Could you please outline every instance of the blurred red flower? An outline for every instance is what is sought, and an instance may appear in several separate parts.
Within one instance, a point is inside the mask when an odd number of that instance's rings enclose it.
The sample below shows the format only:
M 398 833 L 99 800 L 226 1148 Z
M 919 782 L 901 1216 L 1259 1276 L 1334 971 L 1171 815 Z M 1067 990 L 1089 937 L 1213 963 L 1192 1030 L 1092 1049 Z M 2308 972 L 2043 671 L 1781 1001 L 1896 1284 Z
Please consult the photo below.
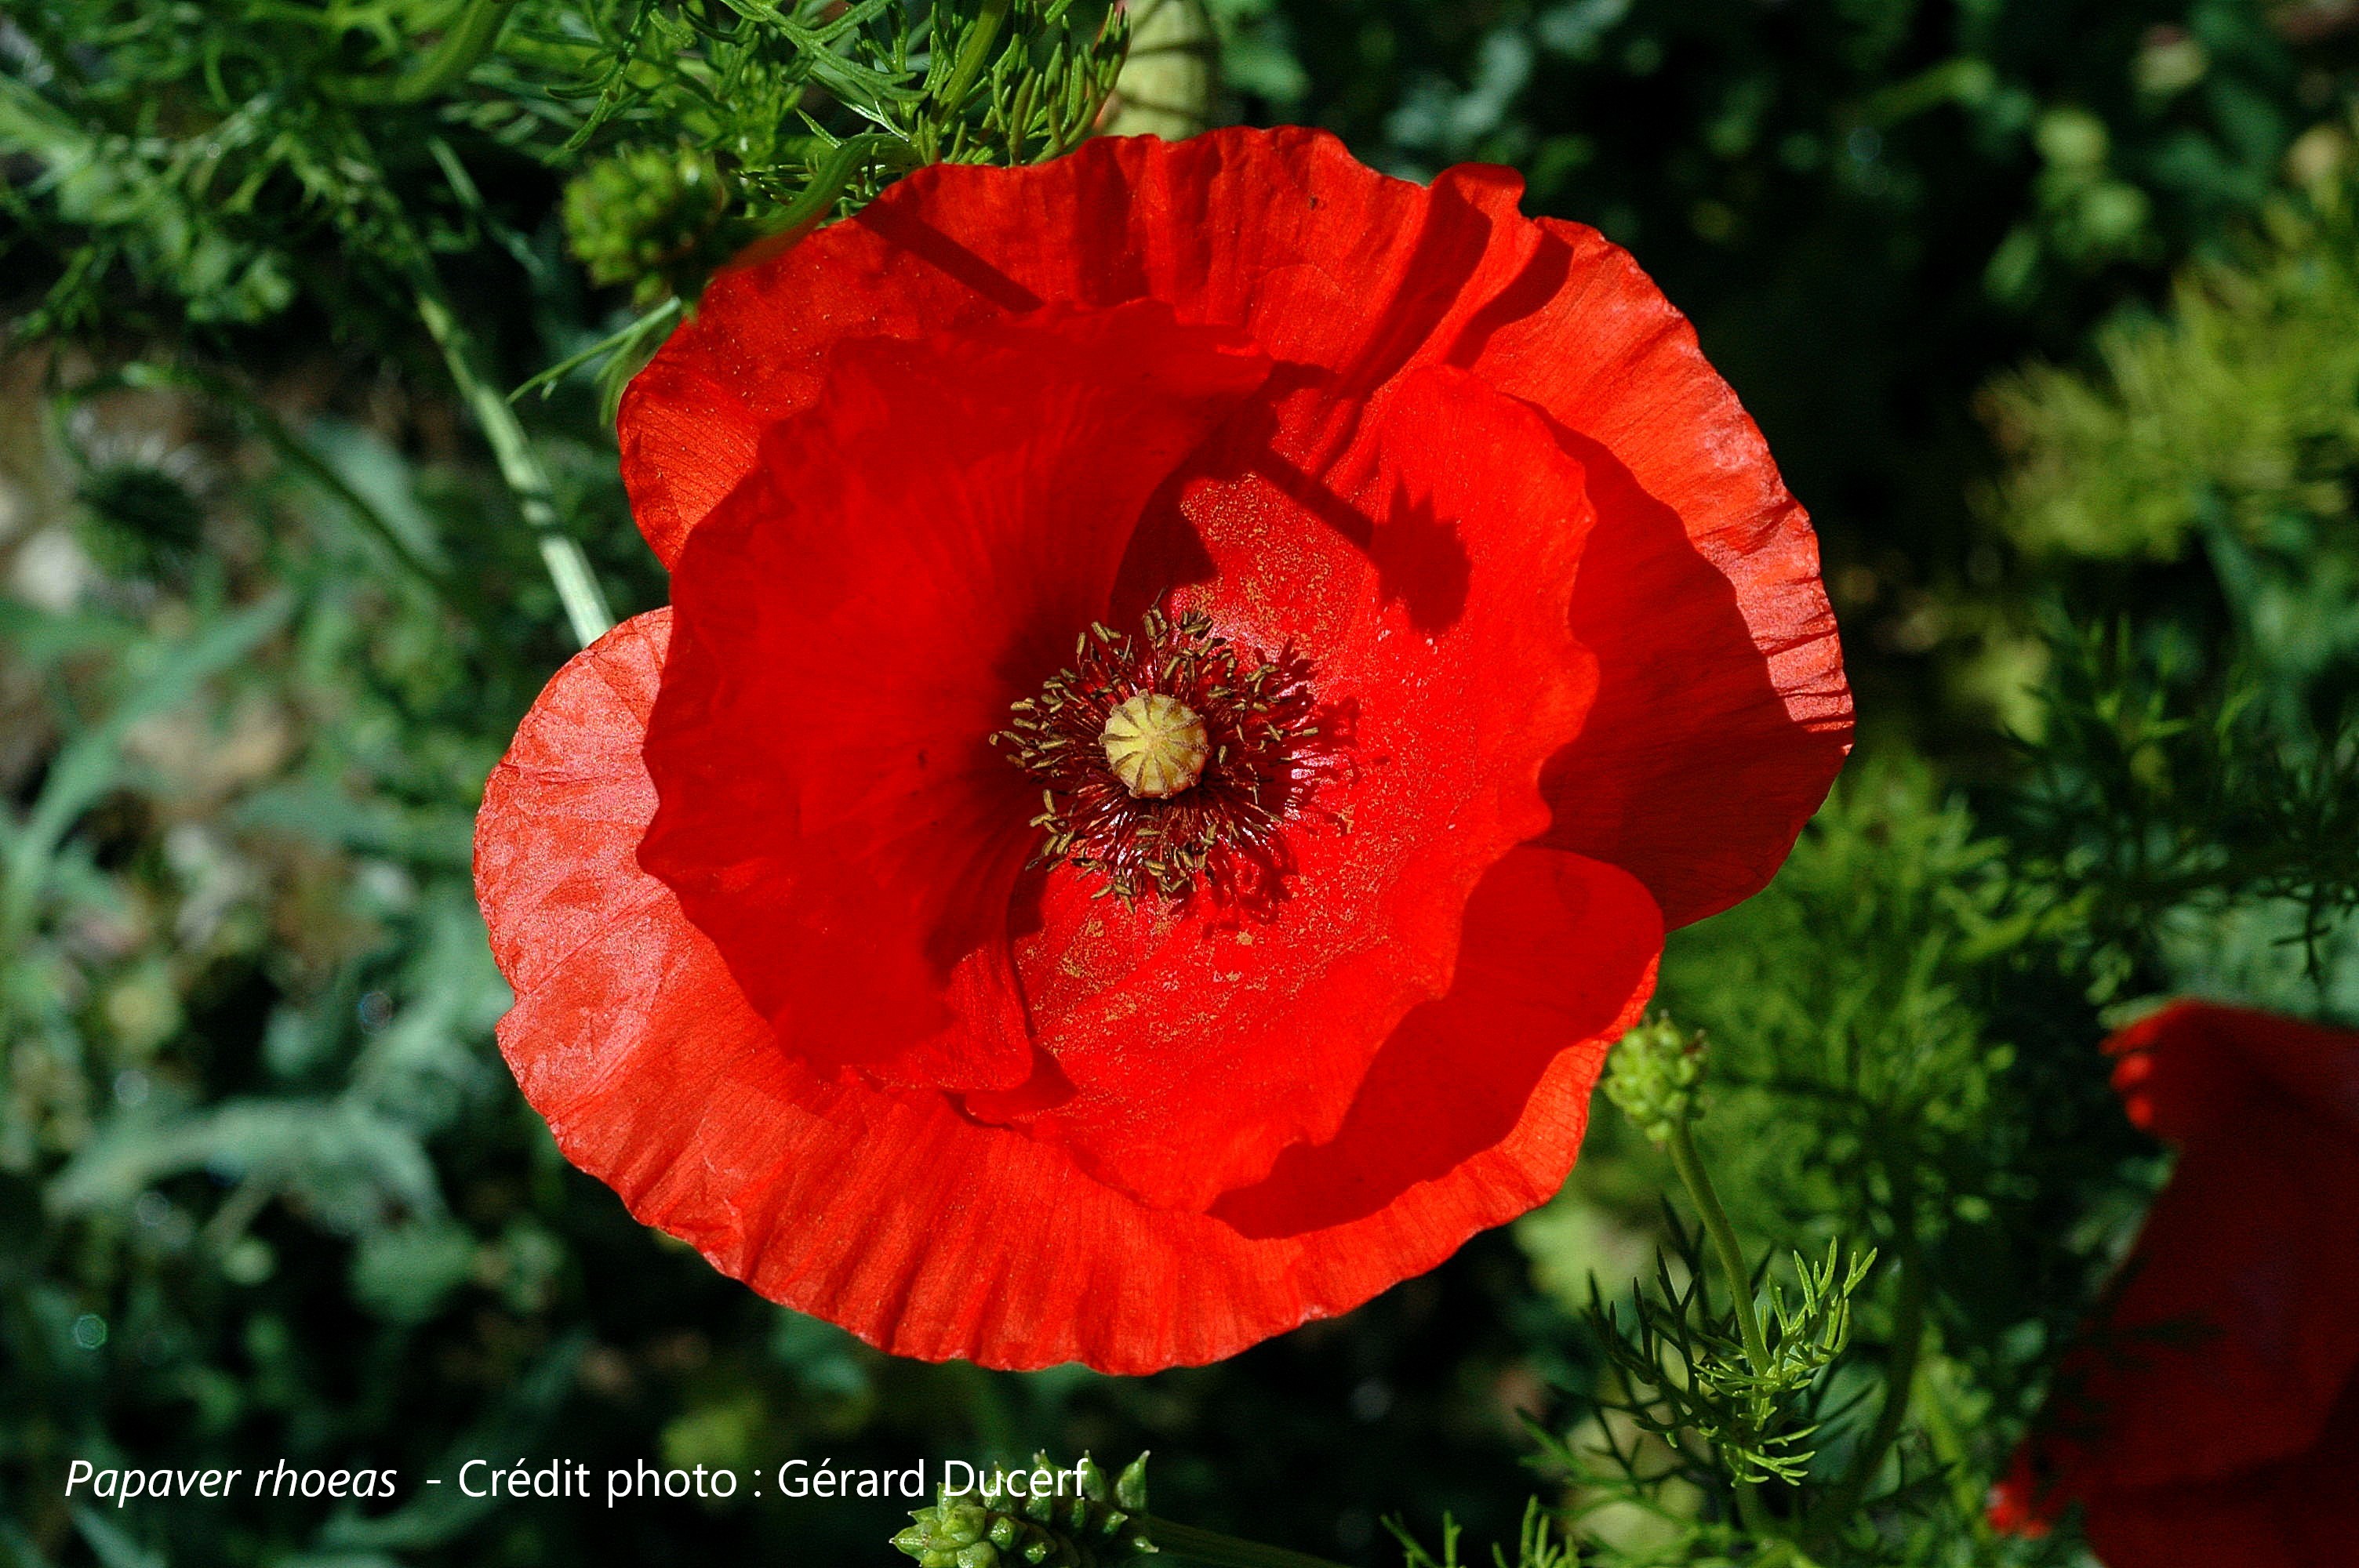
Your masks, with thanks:
M 2072 1504 L 2082 1505 L 2090 1544 L 2107 1568 L 2350 1568 L 2359 1555 L 2359 1034 L 2256 1011 L 2182 1000 L 2116 1033 L 2105 1043 L 2130 1120 L 2179 1148 L 2177 1169 L 2155 1204 L 2099 1321 L 2059 1366 L 2058 1392 L 1995 1498 L 1992 1521 L 2002 1530 L 2040 1535 Z
M 1663 930 L 1748 896 L 1778 865 L 1848 749 L 1851 707 L 1807 521 L 1685 322 L 1622 253 L 1582 227 L 1520 217 L 1512 175 L 1468 167 L 1422 188 L 1374 174 L 1322 134 L 1236 130 L 1186 141 L 1104 140 L 1039 168 L 919 170 L 852 220 L 729 271 L 628 393 L 619 432 L 635 515 L 673 575 L 674 606 L 621 626 L 553 679 L 486 789 L 476 874 L 496 954 L 517 993 L 502 1049 L 570 1158 L 733 1276 L 897 1353 L 1027 1368 L 1074 1358 L 1122 1373 L 1209 1360 L 1365 1299 L 1552 1194 L 1574 1160 L 1600 1059 L 1650 992 Z

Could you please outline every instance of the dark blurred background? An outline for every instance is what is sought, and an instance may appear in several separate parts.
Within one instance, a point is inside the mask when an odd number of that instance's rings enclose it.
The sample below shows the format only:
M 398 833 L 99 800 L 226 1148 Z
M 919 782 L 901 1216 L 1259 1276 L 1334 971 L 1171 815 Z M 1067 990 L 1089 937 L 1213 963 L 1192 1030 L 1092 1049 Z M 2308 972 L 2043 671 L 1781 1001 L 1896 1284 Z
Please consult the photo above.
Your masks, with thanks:
M 562 1162 L 490 1046 L 505 1001 L 467 883 L 473 806 L 517 717 L 571 646 L 536 555 L 415 322 L 303 241 L 264 254 L 147 207 L 112 169 L 172 108 L 114 103 L 115 141 L 76 143 L 40 109 L 143 28 L 199 27 L 201 7 L 59 3 L 3 20 L 1 296 L 19 330 L 0 373 L 0 1556 L 23 1563 L 886 1563 L 898 1509 L 884 1503 L 474 1504 L 444 1494 L 386 1510 L 194 1500 L 78 1515 L 60 1494 L 66 1460 L 440 1469 L 464 1456 L 731 1465 L 1153 1452 L 1158 1512 L 1361 1564 L 1398 1560 L 1379 1516 L 1505 1536 L 1535 1487 L 1524 1421 L 1573 1424 L 1596 1368 L 1575 1315 L 1592 1268 L 1611 1281 L 1649 1267 L 1661 1172 L 1605 1113 L 1566 1195 L 1364 1308 L 1213 1367 L 1132 1380 L 897 1362 L 724 1281 Z M 1366 161 L 1416 178 L 1469 158 L 1523 169 L 1528 211 L 1590 222 L 1630 249 L 1696 324 L 1817 520 L 1861 708 L 1863 745 L 1841 803 L 1761 901 L 1672 943 L 1666 1000 L 1766 1059 L 1874 1033 L 1934 1090 L 1954 1232 L 1942 1343 L 1976 1462 L 1994 1466 L 2025 1382 L 2152 1173 L 2084 1057 L 2112 1004 L 2184 985 L 2345 1017 L 2359 1011 L 2349 923 L 2268 860 L 2273 827 L 2163 791 L 2191 733 L 2261 720 L 2284 755 L 2331 753 L 2359 641 L 2352 477 L 2359 469 L 2359 294 L 2347 206 L 2359 7 L 2349 0 L 1215 0 L 1229 116 L 1331 126 Z M 437 212 L 441 275 L 509 387 L 605 330 L 621 303 L 567 255 L 560 177 L 486 126 L 451 125 L 481 208 Z M 625 615 L 665 596 L 625 513 L 592 391 L 577 380 L 523 407 L 570 521 Z M 1843 1209 L 1840 1154 L 1734 1095 L 1709 1123 L 1755 1235 L 1810 1240 Z M 2113 761 L 2043 755 L 2059 699 L 2119 719 L 2127 691 L 2154 716 Z M 2104 899 L 2042 924 L 2019 883 L 2037 866 Z M 103 310 L 67 288 L 89 233 L 112 234 Z M 2096 844 L 2065 820 L 2072 803 L 2150 811 Z M 2191 845 L 2185 867 L 2114 854 L 2127 840 Z

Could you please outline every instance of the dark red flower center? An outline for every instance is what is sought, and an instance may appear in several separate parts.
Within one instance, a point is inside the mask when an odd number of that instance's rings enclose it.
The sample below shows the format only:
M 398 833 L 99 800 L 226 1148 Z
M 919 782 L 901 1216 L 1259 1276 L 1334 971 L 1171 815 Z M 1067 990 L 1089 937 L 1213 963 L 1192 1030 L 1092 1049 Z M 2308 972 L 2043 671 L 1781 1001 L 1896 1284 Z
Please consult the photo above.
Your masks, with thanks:
M 1277 873 L 1281 824 L 1296 814 L 1330 759 L 1315 748 L 1320 730 L 1307 662 L 1290 655 L 1265 657 L 1213 633 L 1209 616 L 1189 612 L 1175 620 L 1150 610 L 1139 636 L 1119 634 L 1095 622 L 1077 639 L 1073 663 L 1049 678 L 1038 696 L 1015 702 L 1010 728 L 992 737 L 1017 765 L 1043 784 L 1041 864 L 1064 862 L 1105 879 L 1102 891 L 1129 902 L 1149 890 L 1176 900 L 1204 885 L 1228 892 Z

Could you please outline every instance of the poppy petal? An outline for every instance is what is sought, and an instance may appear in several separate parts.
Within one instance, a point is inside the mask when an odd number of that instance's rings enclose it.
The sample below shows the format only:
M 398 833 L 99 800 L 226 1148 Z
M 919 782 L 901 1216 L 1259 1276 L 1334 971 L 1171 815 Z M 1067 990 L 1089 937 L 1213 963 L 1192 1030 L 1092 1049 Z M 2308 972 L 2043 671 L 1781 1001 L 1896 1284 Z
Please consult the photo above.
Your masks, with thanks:
M 1854 715 L 1834 622 L 1821 580 L 1815 536 L 1734 393 L 1704 359 L 1692 327 L 1623 251 L 1583 226 L 1543 219 L 1516 231 L 1516 267 L 1453 349 L 1453 360 L 1545 412 L 1569 452 L 1583 463 L 1602 521 L 1572 609 L 1574 630 L 1602 658 L 1599 704 L 1581 739 L 1552 763 L 1548 786 L 1558 818 L 1549 843 L 1614 860 L 1648 882 L 1674 927 L 1729 907 L 1766 884 L 1821 800 L 1850 746 Z
M 1033 844 L 1037 795 L 989 740 L 1105 606 L 1135 521 L 1177 465 L 1266 376 L 1266 362 L 1226 330 L 1175 326 L 1165 306 L 1141 302 L 1105 311 L 1049 310 L 905 343 L 886 339 L 842 345 L 819 401 L 766 434 L 759 464 L 696 531 L 677 562 L 673 643 L 647 736 L 648 762 L 662 803 L 639 855 L 722 950 L 744 991 L 795 1047 L 825 1065 L 858 1064 L 911 1082 L 1005 1087 L 1029 1072 L 1033 1056 L 1007 966 L 1007 899 Z
M 1451 992 L 1411 1011 L 1376 1056 L 1338 1134 L 1324 1143 L 1293 1145 L 1262 1183 L 1223 1195 L 1212 1212 L 1250 1237 L 1347 1225 L 1383 1209 L 1408 1185 L 1451 1169 L 1468 1149 L 1529 1134 L 1533 1112 L 1561 1118 L 1555 1135 L 1576 1145 L 1585 1129 L 1588 1096 L 1612 1044 L 1638 1022 L 1650 993 L 1663 930 L 1660 914 L 1641 883 L 1604 864 L 1559 851 L 1527 847 L 1511 852 L 1483 879 L 1470 903 Z M 1516 1212 L 1547 1201 L 1561 1184 L 1561 1173 L 1542 1166 Z M 1584 1085 L 1577 1097 L 1547 1093 L 1561 1075 Z
M 2198 1560 L 2253 1568 L 2295 1568 L 2343 1560 L 2359 1539 L 2359 1509 L 2311 1507 L 2359 1454 L 2359 1319 L 2349 1308 L 2359 1291 L 2359 1152 L 2347 1114 L 2359 1081 L 2359 1034 L 2252 1011 L 2183 1000 L 2151 1014 L 2105 1041 L 2130 1119 L 2182 1147 L 2177 1167 L 2151 1209 L 2102 1315 L 2063 1358 L 2050 1408 L 2017 1454 L 2016 1475 L 2041 1482 L 2037 1494 L 2017 1486 L 1994 1519 L 2049 1519 L 2075 1501 L 2086 1507 L 2089 1537 L 2112 1568 L 2166 1568 Z
M 2340 1391 L 2359 1371 L 2359 1152 L 2345 1137 L 2271 1097 L 2249 1104 L 2233 1141 L 2205 1140 L 2190 1145 L 2150 1211 L 2117 1299 L 2079 1365 L 2079 1394 L 2106 1434 L 2085 1456 L 2088 1472 L 2113 1486 L 2147 1486 L 2227 1475 L 2306 1450 L 2315 1442 Z
M 912 340 L 983 317 L 967 290 L 932 268 L 919 265 L 860 225 L 842 222 L 762 261 L 726 266 L 710 281 L 696 312 L 626 386 L 616 418 L 622 475 L 634 517 L 651 549 L 667 567 L 674 566 L 690 533 L 754 467 L 763 432 L 817 400 L 831 355 L 842 343 L 867 339 Z
M 1224 1192 L 1261 1181 L 1288 1146 L 1333 1139 L 1378 1048 L 1409 1008 L 1449 990 L 1465 898 L 1498 858 L 1548 827 L 1537 780 L 1543 762 L 1579 730 L 1594 661 L 1572 644 L 1564 611 L 1591 520 L 1581 475 L 1532 413 L 1460 372 L 1435 365 L 1401 379 L 1369 424 L 1375 455 L 1358 493 L 1313 510 L 1259 477 L 1192 488 L 1182 503 L 1211 575 L 1174 599 L 1243 644 L 1304 656 L 1341 763 L 1288 836 L 1292 860 L 1265 908 L 1218 897 L 1112 907 L 1085 878 L 1060 870 L 1043 889 L 1038 928 L 1020 943 L 1017 960 L 1038 1042 L 1053 1061 L 1062 1091 L 1049 1107 L 973 1098 L 969 1108 L 1066 1146 L 1091 1173 L 1152 1206 L 1203 1209 Z
M 919 169 L 852 220 L 727 276 L 634 386 L 622 420 L 626 481 L 651 543 L 667 554 L 751 460 L 753 432 L 814 396 L 828 344 L 848 335 L 906 335 L 1062 300 L 1102 307 L 1145 297 L 1167 300 L 1181 319 L 1242 327 L 1283 367 L 1272 383 L 1269 449 L 1304 473 L 1320 474 L 1352 445 L 1365 402 L 1418 365 L 1450 364 L 1538 409 L 1588 475 L 1601 525 L 1571 611 L 1576 633 L 1602 656 L 1597 708 L 1582 737 L 1550 767 L 1551 844 L 1623 864 L 1647 883 L 1676 926 L 1756 892 L 1781 861 L 1849 750 L 1853 709 L 1810 527 L 1734 395 L 1703 360 L 1691 328 L 1622 251 L 1579 225 L 1521 217 L 1512 171 L 1468 165 L 1423 188 L 1365 169 L 1324 132 L 1238 128 L 1172 143 L 1103 137 L 1055 162 L 1025 170 Z
M 1345 1311 L 1554 1192 L 1574 1159 L 1606 1046 L 1636 1019 L 1652 986 L 1661 926 L 1650 897 L 1625 872 L 1568 854 L 1519 849 L 1495 866 L 1470 900 L 1456 987 L 1415 1011 L 1376 1061 L 1364 1105 L 1326 1148 L 1294 1152 L 1264 1184 L 1232 1195 L 1217 1216 L 1147 1208 L 1089 1178 L 1058 1148 L 959 1116 L 941 1095 L 824 1076 L 778 1043 L 669 889 L 620 854 L 657 810 L 638 732 L 654 703 L 670 617 L 660 611 L 620 626 L 553 678 L 488 787 L 478 831 L 478 886 L 499 959 L 518 996 L 499 1031 L 504 1053 L 570 1160 L 614 1186 L 636 1217 L 695 1244 L 717 1267 L 788 1305 L 821 1314 L 894 1353 L 1024 1368 L 1074 1359 L 1119 1374 L 1213 1360 L 1299 1323 Z
M 2105 1043 L 2132 1120 L 2183 1146 L 2179 1166 L 2151 1209 L 2096 1345 L 2076 1357 L 2082 1402 L 2107 1434 L 2079 1458 L 2105 1485 L 2144 1487 L 2229 1475 L 2306 1451 L 2315 1444 L 2340 1393 L 2359 1376 L 2359 1119 L 2347 1119 L 2359 1082 L 2359 1034 L 2254 1011 L 2181 1000 L 2120 1031 Z
M 2105 1053 L 2119 1058 L 2113 1078 L 2134 1124 L 2172 1142 L 2185 1143 L 2234 1124 L 2254 1093 L 2276 1093 L 2359 1140 L 2359 1033 L 2313 1024 L 2282 1015 L 2183 999 L 2170 1003 L 2115 1033 L 2104 1043 Z

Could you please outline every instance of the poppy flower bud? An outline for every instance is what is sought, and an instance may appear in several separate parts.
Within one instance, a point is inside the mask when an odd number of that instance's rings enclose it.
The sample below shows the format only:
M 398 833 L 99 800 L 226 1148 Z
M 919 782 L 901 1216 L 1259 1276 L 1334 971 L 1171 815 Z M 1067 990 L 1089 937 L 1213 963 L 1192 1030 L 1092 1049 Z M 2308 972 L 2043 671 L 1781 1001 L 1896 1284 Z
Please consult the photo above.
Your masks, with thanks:
M 636 301 L 647 305 L 725 259 L 730 244 L 721 223 L 729 203 L 729 185 L 708 155 L 687 147 L 627 147 L 591 164 L 567 186 L 561 205 L 569 246 L 596 285 L 631 285 Z
M 893 1537 L 891 1545 L 916 1560 L 922 1568 L 968 1568 L 960 1555 L 979 1547 L 995 1559 L 995 1551 L 986 1540 L 991 1522 L 990 1515 L 978 1504 L 944 1499 L 929 1508 L 912 1511 L 913 1524 Z
M 1105 1502 L 1103 1472 L 1085 1458 L 1081 1496 L 1045 1490 L 1017 1498 L 1006 1493 L 1005 1474 L 989 1482 L 1012 1506 L 1005 1509 L 944 1492 L 933 1507 L 912 1511 L 913 1524 L 893 1538 L 892 1544 L 924 1568 L 1099 1568 L 1158 1552 L 1127 1512 Z M 1034 1473 L 1058 1474 L 1043 1456 L 1035 1460 Z M 1117 1488 L 1139 1472 L 1145 1455 L 1125 1472 Z
M 1694 1114 L 1696 1093 L 1703 1078 L 1705 1034 L 1701 1030 L 1689 1033 L 1679 1029 L 1666 1013 L 1657 1012 L 1622 1037 L 1609 1058 L 1605 1087 L 1608 1097 L 1650 1141 L 1659 1145 L 1668 1142 L 1677 1127 Z

